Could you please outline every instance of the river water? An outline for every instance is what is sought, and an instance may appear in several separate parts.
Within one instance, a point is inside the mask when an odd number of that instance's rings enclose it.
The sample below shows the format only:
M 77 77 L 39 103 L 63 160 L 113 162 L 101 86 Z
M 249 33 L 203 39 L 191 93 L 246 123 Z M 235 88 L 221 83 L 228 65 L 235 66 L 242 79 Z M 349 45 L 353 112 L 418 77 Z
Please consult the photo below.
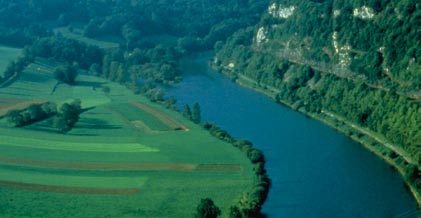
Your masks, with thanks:
M 210 121 L 215 123 L 238 139 L 243 138 L 250 140 L 259 148 L 263 150 L 267 161 L 267 169 L 273 183 L 268 199 L 263 208 L 263 212 L 270 218 L 381 218 L 410 218 L 415 217 L 416 204 L 410 193 L 404 188 L 402 179 L 399 174 L 383 161 L 344 135 L 329 127 L 302 114 L 276 103 L 271 99 L 263 95 L 233 83 L 218 73 L 213 71 L 207 67 L 207 60 L 210 54 L 202 54 L 185 60 L 182 65 L 184 81 L 167 90 L 167 95 L 177 97 L 179 109 L 186 103 L 191 105 L 195 102 L 200 103 L 202 114 L 202 120 Z

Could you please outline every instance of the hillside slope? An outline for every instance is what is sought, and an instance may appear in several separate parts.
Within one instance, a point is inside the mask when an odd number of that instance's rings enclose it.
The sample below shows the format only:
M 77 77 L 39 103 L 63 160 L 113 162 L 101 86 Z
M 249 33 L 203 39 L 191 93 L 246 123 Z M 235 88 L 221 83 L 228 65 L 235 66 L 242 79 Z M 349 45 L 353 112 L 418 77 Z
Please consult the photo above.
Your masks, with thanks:
M 420 190 L 418 169 L 420 165 L 421 137 L 421 72 L 419 27 L 421 14 L 420 5 L 412 1 L 382 0 L 364 1 L 360 0 L 348 1 L 341 0 L 297 1 L 271 1 L 258 25 L 238 31 L 224 43 L 219 42 L 215 45 L 216 55 L 211 65 L 228 76 L 233 80 L 272 96 L 277 100 L 327 123 L 360 142 L 398 168 L 416 193 Z

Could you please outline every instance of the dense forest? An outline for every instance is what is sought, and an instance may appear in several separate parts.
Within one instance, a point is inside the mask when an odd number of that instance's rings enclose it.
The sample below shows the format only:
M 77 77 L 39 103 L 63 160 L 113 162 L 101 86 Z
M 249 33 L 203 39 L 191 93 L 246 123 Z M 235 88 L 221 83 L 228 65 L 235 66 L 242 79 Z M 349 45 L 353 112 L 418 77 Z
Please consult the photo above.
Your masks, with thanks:
M 244 28 L 236 32 L 224 43 L 215 43 L 216 56 L 210 64 L 216 69 L 221 71 L 235 81 L 263 91 L 271 95 L 278 101 L 289 105 L 296 109 L 323 119 L 327 117 L 336 117 L 357 126 L 354 130 L 361 129 L 369 131 L 346 131 L 350 136 L 355 135 L 359 140 L 370 131 L 372 138 L 386 138 L 387 143 L 392 142 L 392 151 L 383 153 L 393 160 L 399 156 L 404 157 L 398 164 L 405 168 L 407 177 L 413 181 L 421 176 L 417 173 L 420 163 L 421 147 L 421 61 L 419 28 L 421 12 L 419 3 L 415 1 L 375 0 L 359 0 L 349 1 L 337 0 L 315 1 L 271 1 L 257 25 Z M 421 188 L 418 182 L 417 189 Z
M 7 44 L 24 45 L 29 44 L 35 39 L 51 35 L 56 27 L 65 26 L 82 28 L 83 35 L 92 38 L 101 38 L 101 37 L 118 39 L 129 49 L 155 46 L 154 41 L 148 41 L 147 36 L 156 35 L 168 35 L 176 38 L 183 48 L 190 49 L 210 48 L 218 40 L 223 40 L 239 28 L 254 24 L 259 17 L 261 12 L 266 5 L 266 1 L 242 1 L 238 0 L 220 1 L 189 1 L 185 0 L 167 1 L 138 0 L 128 1 L 102 0 L 93 1 L 89 0 L 32 1 L 28 0 L 7 1 L 3 0 L 0 3 L 0 22 L 1 32 L 0 41 Z

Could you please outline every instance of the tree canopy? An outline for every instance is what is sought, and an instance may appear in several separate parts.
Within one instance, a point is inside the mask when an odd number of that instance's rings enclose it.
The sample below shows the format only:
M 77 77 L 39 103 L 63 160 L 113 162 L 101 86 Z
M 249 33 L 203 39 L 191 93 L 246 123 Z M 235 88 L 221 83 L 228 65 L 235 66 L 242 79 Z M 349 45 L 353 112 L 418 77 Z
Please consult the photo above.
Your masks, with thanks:
M 221 213 L 221 211 L 214 203 L 210 198 L 204 198 L 206 199 L 202 199 L 197 207 L 197 213 L 195 214 L 195 218 L 217 218 Z

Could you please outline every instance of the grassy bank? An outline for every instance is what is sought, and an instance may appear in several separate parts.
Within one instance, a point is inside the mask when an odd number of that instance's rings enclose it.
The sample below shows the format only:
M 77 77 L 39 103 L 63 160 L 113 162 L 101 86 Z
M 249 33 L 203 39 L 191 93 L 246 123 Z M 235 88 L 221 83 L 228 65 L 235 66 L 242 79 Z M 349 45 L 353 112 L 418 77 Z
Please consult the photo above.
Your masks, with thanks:
M 304 108 L 299 108 L 295 105 L 281 99 L 276 99 L 281 103 L 293 109 L 303 113 L 312 118 L 318 120 L 339 131 L 347 135 L 353 140 L 359 143 L 385 161 L 399 172 L 408 188 L 416 200 L 420 208 L 421 204 L 421 190 L 418 190 L 416 182 L 411 182 L 408 178 L 408 174 L 407 169 L 409 164 L 417 166 L 417 161 L 412 158 L 396 146 L 391 143 L 385 138 L 379 134 L 353 123 L 338 115 L 331 112 L 322 110 L 322 113 L 314 113 L 306 111 Z M 274 87 L 260 85 L 252 79 L 243 75 L 239 75 L 235 82 L 242 86 L 246 87 L 275 99 L 277 95 L 280 91 Z

